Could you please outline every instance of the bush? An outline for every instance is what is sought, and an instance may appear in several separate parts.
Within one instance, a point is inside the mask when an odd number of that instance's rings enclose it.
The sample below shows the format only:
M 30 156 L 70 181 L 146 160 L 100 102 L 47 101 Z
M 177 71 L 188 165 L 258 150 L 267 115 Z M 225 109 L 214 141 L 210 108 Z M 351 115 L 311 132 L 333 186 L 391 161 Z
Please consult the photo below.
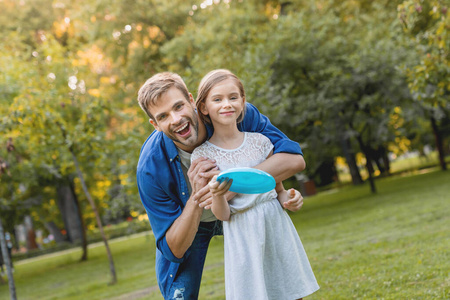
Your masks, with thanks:
M 142 220 L 134 219 L 132 220 L 113 225 L 104 226 L 105 235 L 108 240 L 141 232 L 151 230 L 148 220 Z M 80 242 L 73 243 L 67 242 L 63 242 L 61 243 L 47 245 L 44 249 L 39 249 L 31 250 L 25 253 L 16 253 L 12 255 L 12 261 L 18 261 L 29 258 L 73 248 L 82 247 Z M 99 229 L 97 227 L 96 229 L 87 231 L 87 238 L 88 244 L 90 244 L 103 241 L 102 240 Z

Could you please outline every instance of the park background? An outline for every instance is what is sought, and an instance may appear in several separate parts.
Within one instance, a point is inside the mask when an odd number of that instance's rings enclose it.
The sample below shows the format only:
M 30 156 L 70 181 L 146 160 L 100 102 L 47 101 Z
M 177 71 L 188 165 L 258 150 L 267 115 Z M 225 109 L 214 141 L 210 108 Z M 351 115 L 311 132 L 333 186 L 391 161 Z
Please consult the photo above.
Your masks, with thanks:
M 0 278 L 0 298 L 37 299 L 161 299 L 156 283 L 154 267 L 154 239 L 137 191 L 135 173 L 140 147 L 153 129 L 137 103 L 137 91 L 147 78 L 158 72 L 171 71 L 180 74 L 195 97 L 200 79 L 211 69 L 227 68 L 242 78 L 246 91 L 246 98 L 292 139 L 300 143 L 307 163 L 307 170 L 285 182 L 285 186 L 299 188 L 306 197 L 303 210 L 290 215 L 299 232 L 321 288 L 311 299 L 450 299 L 449 214 L 450 175 L 448 171 L 450 135 L 449 0 L 378 1 L 360 0 L 300 0 L 282 1 L 226 0 L 189 1 L 137 0 L 96 1 L 0 0 L 0 219 L 3 230 L 11 235 L 12 254 L 14 272 L 3 272 Z M 223 238 L 213 239 L 208 255 L 201 292 L 201 299 L 224 299 Z

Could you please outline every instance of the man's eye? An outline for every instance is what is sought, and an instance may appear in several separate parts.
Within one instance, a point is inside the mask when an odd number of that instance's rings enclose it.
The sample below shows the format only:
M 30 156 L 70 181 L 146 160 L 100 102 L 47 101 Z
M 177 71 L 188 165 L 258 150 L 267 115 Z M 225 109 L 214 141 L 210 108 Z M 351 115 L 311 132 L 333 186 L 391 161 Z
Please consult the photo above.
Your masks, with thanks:
M 161 115 L 158 117 L 158 121 L 159 119 L 160 121 L 165 119 L 166 117 L 166 115 Z
M 183 106 L 183 104 L 180 104 L 175 107 L 176 110 L 180 110 Z

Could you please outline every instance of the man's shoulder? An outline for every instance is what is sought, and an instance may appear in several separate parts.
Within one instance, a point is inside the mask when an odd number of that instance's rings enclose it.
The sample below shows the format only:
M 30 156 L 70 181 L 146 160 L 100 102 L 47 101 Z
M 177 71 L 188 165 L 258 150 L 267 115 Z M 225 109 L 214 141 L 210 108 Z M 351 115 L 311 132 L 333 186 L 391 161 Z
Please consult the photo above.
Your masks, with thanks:
M 164 137 L 163 133 L 155 130 L 146 140 L 141 148 L 137 169 L 138 172 L 145 172 L 149 171 L 149 168 L 153 168 L 158 165 L 163 164 L 166 160 L 167 146 Z

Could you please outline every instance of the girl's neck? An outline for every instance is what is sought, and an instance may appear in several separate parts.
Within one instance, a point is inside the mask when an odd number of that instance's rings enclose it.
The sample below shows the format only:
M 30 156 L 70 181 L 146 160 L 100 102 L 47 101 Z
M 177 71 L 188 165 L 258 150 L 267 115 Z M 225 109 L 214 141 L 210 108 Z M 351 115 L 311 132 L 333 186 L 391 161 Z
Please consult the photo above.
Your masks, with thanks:
M 213 144 L 221 148 L 228 149 L 234 149 L 240 146 L 244 139 L 245 134 L 239 131 L 236 124 L 235 126 L 231 127 L 214 126 L 214 132 L 209 141 Z

